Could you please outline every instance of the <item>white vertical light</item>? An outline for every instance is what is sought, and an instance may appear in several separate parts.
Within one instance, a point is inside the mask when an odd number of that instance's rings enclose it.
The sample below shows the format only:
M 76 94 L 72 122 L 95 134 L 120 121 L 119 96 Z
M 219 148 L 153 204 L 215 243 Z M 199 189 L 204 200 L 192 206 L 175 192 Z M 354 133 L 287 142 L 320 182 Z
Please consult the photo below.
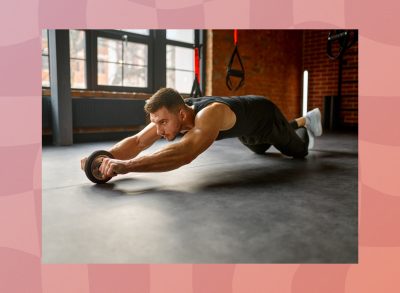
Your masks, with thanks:
M 305 116 L 307 112 L 308 93 L 308 72 L 306 69 L 303 74 L 303 104 L 302 111 L 303 111 L 302 115 Z

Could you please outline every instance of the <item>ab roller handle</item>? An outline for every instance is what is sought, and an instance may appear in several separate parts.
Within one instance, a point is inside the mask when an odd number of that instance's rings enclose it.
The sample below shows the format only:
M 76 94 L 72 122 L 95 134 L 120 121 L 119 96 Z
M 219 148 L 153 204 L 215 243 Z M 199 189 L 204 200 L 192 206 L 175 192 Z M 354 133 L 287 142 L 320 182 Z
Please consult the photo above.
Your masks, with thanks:
M 107 182 L 113 177 L 107 177 L 102 174 L 99 170 L 99 168 L 101 165 L 103 159 L 105 158 L 109 158 L 114 159 L 113 155 L 109 152 L 104 150 L 100 150 L 92 153 L 88 158 L 85 164 L 85 173 L 88 179 L 93 182 L 97 184 L 102 184 Z

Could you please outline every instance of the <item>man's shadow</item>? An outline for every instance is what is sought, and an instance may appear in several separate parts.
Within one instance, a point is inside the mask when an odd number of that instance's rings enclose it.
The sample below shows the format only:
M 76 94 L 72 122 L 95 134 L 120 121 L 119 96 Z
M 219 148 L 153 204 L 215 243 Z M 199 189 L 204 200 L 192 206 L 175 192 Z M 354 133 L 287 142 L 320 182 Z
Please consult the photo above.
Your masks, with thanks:
M 168 181 L 168 176 L 164 176 L 162 180 L 155 180 L 147 178 L 116 178 L 105 184 L 97 184 L 90 187 L 96 194 L 108 197 L 111 196 L 137 196 L 156 192 L 166 194 L 170 192 L 191 193 L 214 191 L 218 188 L 231 189 L 233 193 L 237 187 L 256 188 L 264 186 L 293 184 L 314 176 L 328 176 L 340 172 L 340 168 L 335 164 L 323 161 L 317 164 L 311 163 L 305 159 L 282 159 L 282 155 L 274 153 L 268 153 L 260 156 L 270 164 L 264 166 L 260 163 L 256 165 L 230 166 L 225 166 L 205 172 L 202 171 L 197 175 L 182 177 L 182 180 L 177 181 L 175 175 L 172 185 Z

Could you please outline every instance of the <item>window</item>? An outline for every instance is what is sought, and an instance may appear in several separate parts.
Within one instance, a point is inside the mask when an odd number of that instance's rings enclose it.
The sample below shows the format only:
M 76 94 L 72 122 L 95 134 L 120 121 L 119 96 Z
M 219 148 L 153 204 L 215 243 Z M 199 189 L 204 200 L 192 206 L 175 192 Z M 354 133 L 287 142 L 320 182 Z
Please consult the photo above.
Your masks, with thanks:
M 98 71 L 97 76 L 98 85 L 133 87 L 139 87 L 146 88 L 148 85 L 148 47 L 147 45 L 134 42 L 117 40 L 101 37 L 97 37 L 97 67 Z
M 167 73 L 167 87 L 171 87 L 182 93 L 190 93 L 194 78 L 194 50 L 192 49 L 179 47 L 177 46 L 167 45 Z
M 118 30 L 69 30 L 69 37 L 71 84 L 71 88 L 107 91 L 140 92 L 151 93 L 162 87 L 172 87 L 185 94 L 190 92 L 194 78 L 194 46 L 199 44 L 200 34 L 198 30 L 157 30 L 135 29 L 120 29 Z M 42 33 L 42 87 L 50 87 L 48 33 L 45 29 Z M 62 46 L 66 45 L 61 38 Z
M 71 84 L 71 88 L 75 88 L 82 89 L 87 88 L 86 75 L 86 43 L 85 32 L 81 30 L 70 30 L 70 62 Z
M 194 56 L 195 30 L 167 30 L 166 37 L 167 37 L 166 54 L 166 83 L 167 87 L 171 87 L 182 93 L 190 93 L 194 78 Z
M 48 38 L 48 31 L 46 30 L 42 30 L 42 39 L 41 43 L 42 59 L 42 87 L 49 87 L 50 85 L 49 66 L 49 57 Z

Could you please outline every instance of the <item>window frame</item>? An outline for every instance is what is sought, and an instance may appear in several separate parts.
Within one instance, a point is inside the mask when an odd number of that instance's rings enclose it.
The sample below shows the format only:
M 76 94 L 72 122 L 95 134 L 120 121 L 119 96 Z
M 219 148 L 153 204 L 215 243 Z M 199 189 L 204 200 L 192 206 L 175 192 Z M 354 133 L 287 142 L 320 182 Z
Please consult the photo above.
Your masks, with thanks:
M 152 36 L 152 31 L 150 30 L 149 36 L 137 34 L 129 32 L 114 30 L 97 30 L 93 31 L 93 46 L 91 51 L 92 53 L 92 88 L 94 90 L 103 91 L 134 92 L 140 92 L 149 93 L 153 87 L 153 44 L 151 40 Z M 148 46 L 148 62 L 147 66 L 148 70 L 147 83 L 147 87 L 134 87 L 122 86 L 100 85 L 98 83 L 97 77 L 98 73 L 97 46 L 97 39 L 100 37 L 121 41 L 125 41 L 121 38 L 126 34 L 128 42 L 132 42 L 144 44 Z

